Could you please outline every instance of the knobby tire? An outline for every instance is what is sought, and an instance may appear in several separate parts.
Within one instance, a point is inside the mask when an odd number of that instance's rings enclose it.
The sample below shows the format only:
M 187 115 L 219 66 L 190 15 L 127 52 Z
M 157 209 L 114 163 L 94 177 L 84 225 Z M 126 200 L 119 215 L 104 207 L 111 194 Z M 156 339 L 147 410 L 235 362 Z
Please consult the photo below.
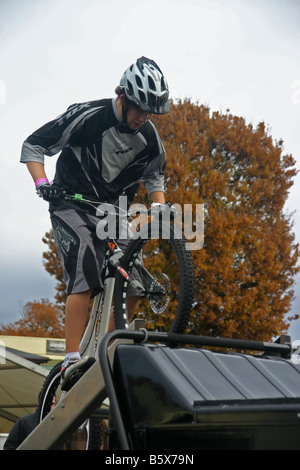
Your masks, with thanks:
M 180 334 L 185 332 L 190 316 L 194 299 L 194 272 L 191 252 L 183 235 L 179 237 L 173 225 L 167 227 L 160 221 L 159 228 L 156 232 L 157 239 L 153 239 L 153 224 L 149 224 L 141 229 L 139 237 L 130 241 L 122 260 L 122 266 L 136 278 L 137 274 L 148 294 L 147 298 L 142 298 L 136 317 L 145 319 L 147 330 L 169 331 Z M 129 295 L 129 283 L 121 274 L 117 272 L 114 299 L 114 311 L 115 325 L 117 329 L 123 329 L 128 327 L 127 299 Z M 136 264 L 136 258 L 142 263 L 156 280 L 156 283 L 148 279 Z M 156 288 L 160 295 L 152 295 Z M 167 295 L 161 293 L 168 291 Z M 167 233 L 167 238 L 163 237 Z
M 87 420 L 86 429 L 74 433 L 63 445 L 62 450 L 100 450 L 102 431 L 102 420 L 96 417 L 92 417 Z M 44 419 L 51 410 L 54 396 L 57 404 L 58 403 L 61 395 L 60 380 L 61 363 L 57 363 L 51 370 L 46 378 L 40 393 L 39 395 L 38 406 L 36 412 L 36 421 L 37 425 Z

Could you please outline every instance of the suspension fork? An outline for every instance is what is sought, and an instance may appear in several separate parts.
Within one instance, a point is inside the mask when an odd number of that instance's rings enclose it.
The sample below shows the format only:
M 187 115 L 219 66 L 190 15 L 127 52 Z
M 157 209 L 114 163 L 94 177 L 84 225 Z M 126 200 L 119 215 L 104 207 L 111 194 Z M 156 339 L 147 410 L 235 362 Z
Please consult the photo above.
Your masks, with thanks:
M 124 254 L 117 244 L 115 240 L 109 240 L 107 244 L 109 252 L 108 257 L 109 263 L 127 280 L 136 291 L 138 295 L 143 295 L 145 290 L 141 283 L 133 277 L 130 273 L 125 270 L 121 264 L 121 260 Z

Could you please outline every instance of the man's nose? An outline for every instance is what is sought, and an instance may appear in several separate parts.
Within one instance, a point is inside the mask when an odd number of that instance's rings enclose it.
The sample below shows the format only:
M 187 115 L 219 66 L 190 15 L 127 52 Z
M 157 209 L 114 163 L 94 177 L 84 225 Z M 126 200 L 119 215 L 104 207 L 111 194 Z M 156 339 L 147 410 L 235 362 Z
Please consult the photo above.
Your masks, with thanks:
M 143 122 L 143 123 L 147 121 L 148 121 L 149 117 L 150 117 L 150 113 L 146 112 L 148 111 L 143 111 L 141 112 L 140 113 L 139 118 L 139 122 Z

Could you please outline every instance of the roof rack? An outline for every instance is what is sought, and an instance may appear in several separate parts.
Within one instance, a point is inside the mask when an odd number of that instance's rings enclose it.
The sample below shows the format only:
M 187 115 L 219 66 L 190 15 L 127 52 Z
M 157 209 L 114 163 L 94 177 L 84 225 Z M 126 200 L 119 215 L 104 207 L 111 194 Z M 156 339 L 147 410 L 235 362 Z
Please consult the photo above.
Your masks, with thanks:
M 174 347 L 180 344 L 186 345 L 219 347 L 223 348 L 260 351 L 265 355 L 274 355 L 286 359 L 291 358 L 292 348 L 289 336 L 283 336 L 273 343 L 223 338 L 216 338 L 183 334 L 153 332 L 145 330 L 143 321 L 136 320 L 129 326 L 133 329 L 123 330 L 115 330 L 103 336 L 98 349 L 98 360 L 74 386 L 28 437 L 20 446 L 18 450 L 43 449 L 59 449 L 65 438 L 96 410 L 107 396 L 110 401 L 110 407 L 114 417 L 121 450 L 127 450 L 131 448 L 122 417 L 113 379 L 112 363 L 116 349 L 119 345 L 137 343 L 158 342 L 170 347 Z M 82 402 L 82 396 L 86 398 Z

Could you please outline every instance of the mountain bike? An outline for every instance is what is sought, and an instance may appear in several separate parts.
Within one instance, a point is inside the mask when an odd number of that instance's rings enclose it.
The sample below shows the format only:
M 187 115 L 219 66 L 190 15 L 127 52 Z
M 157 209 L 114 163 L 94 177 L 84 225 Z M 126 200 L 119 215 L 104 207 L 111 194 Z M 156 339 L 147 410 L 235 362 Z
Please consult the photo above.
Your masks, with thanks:
M 110 315 L 113 312 L 116 329 L 127 329 L 129 325 L 128 304 L 127 299 L 133 292 L 139 299 L 139 304 L 134 317 L 144 319 L 146 331 L 170 331 L 176 333 L 184 333 L 187 327 L 194 300 L 194 274 L 192 256 L 181 228 L 175 224 L 167 205 L 145 210 L 123 210 L 117 205 L 112 207 L 111 215 L 115 216 L 114 226 L 117 227 L 116 235 L 120 236 L 120 231 L 127 229 L 126 235 L 130 240 L 124 253 L 120 247 L 118 241 L 109 231 L 105 241 L 106 247 L 102 271 L 103 289 L 94 299 L 88 323 L 80 344 L 80 356 L 97 359 L 97 350 L 100 339 L 107 333 Z M 102 418 L 96 414 L 85 422 L 65 445 L 66 449 L 99 449 L 101 444 L 101 428 Z M 54 399 L 58 402 L 61 396 L 60 377 L 61 364 L 57 364 L 49 373 L 41 391 L 37 411 L 37 423 L 41 422 L 50 411 Z M 66 196 L 70 203 L 90 205 L 94 208 L 101 203 L 88 200 L 77 194 Z M 102 211 L 99 220 L 105 220 Z M 104 216 L 110 211 L 106 210 Z M 144 217 L 143 227 L 141 221 Z

